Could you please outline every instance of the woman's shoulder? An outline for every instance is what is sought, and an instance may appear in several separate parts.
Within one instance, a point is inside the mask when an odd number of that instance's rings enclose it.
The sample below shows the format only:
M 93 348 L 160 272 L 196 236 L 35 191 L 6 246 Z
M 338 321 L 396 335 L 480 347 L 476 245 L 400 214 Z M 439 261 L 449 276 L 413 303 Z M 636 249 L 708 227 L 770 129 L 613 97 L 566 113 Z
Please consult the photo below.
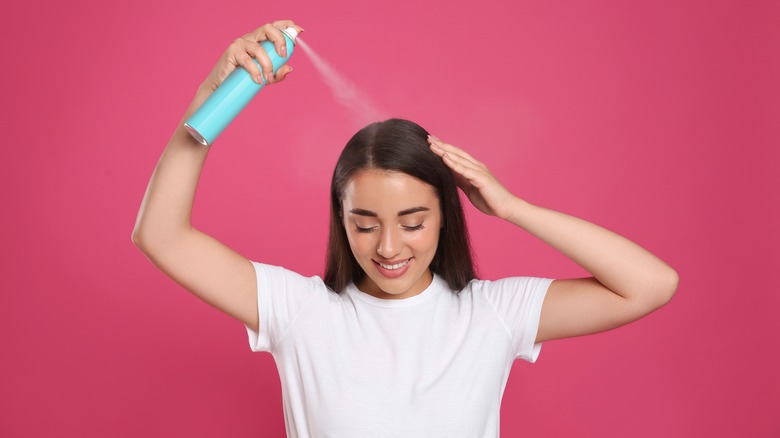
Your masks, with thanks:
M 252 261 L 258 280 L 258 285 L 265 285 L 275 289 L 294 290 L 315 290 L 325 292 L 330 290 L 319 275 L 306 275 L 299 272 L 282 266 Z
M 461 293 L 482 295 L 489 299 L 495 299 L 507 295 L 515 295 L 519 293 L 532 293 L 547 289 L 553 280 L 548 278 L 529 276 L 511 276 L 494 279 L 473 279 L 459 292 Z

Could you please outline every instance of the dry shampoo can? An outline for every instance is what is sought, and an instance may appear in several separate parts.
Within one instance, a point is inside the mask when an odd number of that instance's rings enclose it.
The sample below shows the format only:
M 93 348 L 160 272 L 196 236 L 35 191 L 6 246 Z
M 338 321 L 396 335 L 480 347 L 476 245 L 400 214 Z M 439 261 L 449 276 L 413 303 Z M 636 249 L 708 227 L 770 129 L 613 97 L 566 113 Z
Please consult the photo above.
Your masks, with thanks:
M 186 122 L 184 127 L 197 141 L 209 147 L 221 133 L 263 87 L 266 82 L 264 77 L 262 83 L 257 83 L 243 67 L 238 66 L 192 115 Z M 298 33 L 296 29 L 289 27 L 282 31 L 286 40 L 287 57 L 283 57 L 278 54 L 272 42 L 267 40 L 259 43 L 268 55 L 273 65 L 274 74 L 286 63 L 293 52 Z M 260 67 L 258 61 L 253 58 L 254 62 Z

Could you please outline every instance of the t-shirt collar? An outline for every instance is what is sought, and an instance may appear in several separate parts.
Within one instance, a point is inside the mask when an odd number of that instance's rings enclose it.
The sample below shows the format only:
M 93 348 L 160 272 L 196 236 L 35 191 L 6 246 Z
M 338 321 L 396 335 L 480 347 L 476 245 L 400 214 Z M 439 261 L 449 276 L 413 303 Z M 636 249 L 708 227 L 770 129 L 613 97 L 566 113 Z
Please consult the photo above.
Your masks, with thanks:
M 412 297 L 400 299 L 385 299 L 376 297 L 359 290 L 353 282 L 346 289 L 347 293 L 351 296 L 373 306 L 385 308 L 402 308 L 416 305 L 427 300 L 431 297 L 448 289 L 445 281 L 433 272 L 432 282 L 420 293 Z

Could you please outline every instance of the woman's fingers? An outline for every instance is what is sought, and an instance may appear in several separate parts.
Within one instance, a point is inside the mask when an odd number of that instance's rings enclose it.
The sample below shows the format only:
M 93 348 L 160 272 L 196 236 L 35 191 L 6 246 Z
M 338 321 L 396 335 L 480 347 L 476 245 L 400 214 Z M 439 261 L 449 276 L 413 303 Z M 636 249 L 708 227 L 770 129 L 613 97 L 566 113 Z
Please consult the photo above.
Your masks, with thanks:
M 289 27 L 295 28 L 299 34 L 304 32 L 304 29 L 295 23 L 291 20 L 279 20 L 272 23 L 264 25 L 247 34 L 247 38 L 252 38 L 256 41 L 262 41 L 270 38 L 263 36 L 270 31 L 273 32 L 273 29 L 276 29 L 280 31 Z
M 434 136 L 429 136 L 432 151 L 444 159 L 446 164 L 455 171 L 472 181 L 479 173 L 483 173 L 487 171 L 484 165 L 476 160 L 463 150 L 443 142 Z
M 264 32 L 261 37 L 258 41 L 270 40 L 274 44 L 277 54 L 282 57 L 287 57 L 286 40 L 284 35 L 279 28 L 274 25 L 270 25 L 263 26 Z
M 462 177 L 461 183 L 467 182 L 471 185 L 477 187 L 481 187 L 481 178 L 484 173 L 481 169 L 476 167 L 463 157 L 445 152 L 442 157 L 442 158 L 446 165 L 456 173 L 456 176 Z M 461 187 L 465 190 L 467 188 Z
M 260 44 L 255 41 L 244 40 L 243 48 L 244 52 L 251 54 L 251 56 L 246 65 L 241 64 L 249 72 L 251 76 L 257 83 L 270 82 L 273 74 L 273 66 L 270 58 Z M 260 64 L 260 68 L 257 68 L 257 65 L 251 58 L 254 58 Z
M 292 69 L 291 67 L 281 68 L 274 76 L 273 65 L 269 56 L 259 43 L 261 41 L 272 41 L 279 55 L 286 56 L 286 40 L 280 28 L 294 27 L 300 34 L 304 30 L 290 20 L 281 20 L 271 24 L 267 24 L 235 40 L 225 51 L 202 85 L 213 92 L 238 66 L 243 67 L 254 81 L 260 84 L 265 83 L 275 83 L 283 80 Z
M 470 192 L 472 187 L 474 187 L 473 176 L 471 173 L 470 169 L 468 169 L 451 156 L 446 153 L 442 156 L 442 160 L 453 173 L 457 185 L 462 191 L 468 195 Z
M 292 66 L 285 65 L 279 69 L 276 74 L 274 81 L 276 83 L 283 81 L 289 73 L 293 70 Z
M 437 148 L 442 152 L 437 155 L 441 156 L 445 153 L 451 157 L 463 160 L 463 165 L 466 165 L 477 172 L 484 172 L 489 173 L 487 167 L 483 164 L 475 159 L 465 151 L 442 141 L 438 137 L 431 135 L 428 140 L 431 144 L 431 148 Z
M 279 20 L 272 23 L 273 25 L 274 26 L 280 29 L 285 29 L 289 27 L 292 27 L 296 29 L 299 34 L 305 31 L 304 30 L 304 29 L 295 23 L 291 20 Z
M 300 33 L 304 30 L 290 20 L 280 20 L 270 24 L 266 24 L 244 36 L 243 39 L 249 42 L 245 50 L 257 60 L 261 67 L 262 73 L 254 67 L 251 71 L 246 67 L 254 79 L 259 83 L 263 81 L 270 83 L 280 82 L 290 70 L 288 70 L 280 76 L 278 71 L 274 77 L 272 62 L 266 53 L 258 43 L 262 41 L 271 41 L 274 45 L 276 52 L 282 57 L 287 57 L 287 40 L 284 33 L 280 30 L 292 27 Z
M 483 166 L 482 163 L 473 158 L 473 157 L 463 150 L 442 141 L 433 135 L 429 135 L 429 142 L 436 145 L 446 152 L 452 155 L 456 155 L 461 157 L 469 161 L 478 166 Z
M 468 195 L 472 193 L 472 188 L 479 187 L 483 185 L 480 181 L 480 173 L 482 170 L 474 165 L 463 157 L 455 154 L 451 154 L 435 144 L 431 144 L 432 150 L 441 157 L 443 162 L 452 172 L 458 186 Z
M 279 37 L 275 36 L 275 32 L 279 34 L 283 44 L 285 40 L 280 30 L 270 24 L 266 24 L 252 32 L 239 39 L 241 42 L 241 49 L 246 53 L 250 53 L 260 66 L 258 70 L 256 66 L 242 65 L 250 73 L 252 78 L 258 83 L 266 82 L 270 84 L 273 80 L 273 65 L 268 55 L 259 43 L 262 41 L 271 40 L 274 44 L 278 53 L 283 57 L 284 49 L 279 47 Z
M 436 155 L 440 156 L 447 167 L 451 169 L 458 185 L 469 198 L 473 205 L 484 213 L 505 218 L 509 213 L 507 209 L 510 200 L 513 195 L 505 188 L 501 184 L 484 164 L 478 161 L 464 151 L 452 145 L 445 143 L 433 136 L 429 136 L 429 142 L 432 150 Z
M 253 60 L 256 55 L 252 50 L 249 42 L 239 37 L 228 49 L 228 62 L 236 67 L 241 66 L 249 73 L 252 78 L 258 81 L 261 71 L 257 66 Z M 226 78 L 222 78 L 223 81 Z

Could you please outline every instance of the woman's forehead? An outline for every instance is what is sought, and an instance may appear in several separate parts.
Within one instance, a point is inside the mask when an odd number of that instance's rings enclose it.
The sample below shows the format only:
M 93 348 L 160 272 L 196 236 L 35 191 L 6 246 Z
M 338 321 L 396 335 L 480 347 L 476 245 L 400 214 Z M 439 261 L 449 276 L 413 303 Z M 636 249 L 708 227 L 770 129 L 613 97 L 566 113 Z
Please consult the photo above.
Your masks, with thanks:
M 402 172 L 389 171 L 372 169 L 368 169 L 356 173 L 345 186 L 344 197 L 345 207 L 352 208 L 359 208 L 373 211 L 398 209 L 399 211 L 418 206 L 438 207 L 438 197 L 434 188 L 430 185 L 420 180 Z

